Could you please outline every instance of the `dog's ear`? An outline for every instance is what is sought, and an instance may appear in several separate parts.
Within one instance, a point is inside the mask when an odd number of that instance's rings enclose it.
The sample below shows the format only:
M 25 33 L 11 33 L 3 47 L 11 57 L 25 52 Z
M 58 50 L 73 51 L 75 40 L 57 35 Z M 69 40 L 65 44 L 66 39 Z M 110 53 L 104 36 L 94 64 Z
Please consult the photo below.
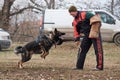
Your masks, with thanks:
M 54 31 L 55 34 L 57 32 L 57 28 L 55 28 Z
M 51 33 L 50 31 L 48 36 L 51 40 L 52 39 L 54 34 L 51 30 Z
M 56 45 L 60 45 L 64 42 L 63 41 L 60 37 L 59 39 L 56 43 Z

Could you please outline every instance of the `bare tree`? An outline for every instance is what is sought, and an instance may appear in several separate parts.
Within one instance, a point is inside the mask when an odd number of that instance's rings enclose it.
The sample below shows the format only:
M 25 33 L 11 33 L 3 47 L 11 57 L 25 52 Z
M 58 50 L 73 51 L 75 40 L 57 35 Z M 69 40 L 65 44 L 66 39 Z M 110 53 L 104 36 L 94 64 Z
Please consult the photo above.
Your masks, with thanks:
M 45 1 L 47 6 L 48 6 L 48 9 L 54 9 L 55 7 L 55 0 L 43 0 Z
M 114 7 L 114 0 L 112 0 L 111 3 L 111 14 L 114 14 L 114 9 L 113 11 Z
M 108 0 L 106 4 L 103 6 L 105 6 L 104 9 L 110 12 L 112 12 L 110 13 L 116 16 L 120 19 L 120 14 L 119 16 L 120 10 L 120 5 L 119 7 L 120 3 L 120 0 Z
M 27 7 L 25 7 L 16 11 L 17 12 L 10 12 L 12 6 L 15 1 L 16 0 L 4 0 L 3 7 L 2 5 L 2 10 L 0 10 L 0 21 L 1 19 L 0 24 L 0 28 L 3 28 L 4 30 L 8 30 L 10 25 L 9 26 L 10 16 L 11 16 L 22 13 L 24 11 L 27 9 L 31 9 L 29 8 L 33 9 L 34 8 L 40 10 L 42 9 L 40 9 L 30 5 Z
M 32 4 L 33 2 L 34 6 L 41 8 L 40 7 L 43 9 L 46 8 L 51 9 L 55 9 L 55 0 L 30 0 Z M 37 1 L 41 2 L 41 3 L 37 3 Z M 45 2 L 45 4 L 41 4 L 43 2 Z
M 9 21 L 10 11 L 11 7 L 15 0 L 4 0 L 4 3 L 1 11 L 0 12 L 0 21 L 1 19 L 0 23 L 0 27 L 6 30 L 8 30 L 9 26 Z
M 33 6 L 29 5 L 28 7 L 25 7 L 19 10 L 16 11 L 18 12 L 10 12 L 12 6 L 15 1 L 16 0 L 4 0 L 3 7 L 2 5 L 2 10 L 0 10 L 0 21 L 1 19 L 0 24 L 0 28 L 3 28 L 4 30 L 8 30 L 10 25 L 9 26 L 10 16 L 11 16 L 21 13 L 27 9 L 31 9 L 29 8 L 34 9 L 36 9 L 40 11 L 42 11 L 42 9 L 46 6 L 41 6 L 41 5 L 34 2 L 37 0 L 30 0 L 34 5 Z M 54 9 L 55 7 L 55 0 L 44 0 L 45 3 L 46 1 L 46 5 L 48 9 L 52 9 L 50 8 Z M 35 6 L 36 6 L 36 7 L 35 8 Z

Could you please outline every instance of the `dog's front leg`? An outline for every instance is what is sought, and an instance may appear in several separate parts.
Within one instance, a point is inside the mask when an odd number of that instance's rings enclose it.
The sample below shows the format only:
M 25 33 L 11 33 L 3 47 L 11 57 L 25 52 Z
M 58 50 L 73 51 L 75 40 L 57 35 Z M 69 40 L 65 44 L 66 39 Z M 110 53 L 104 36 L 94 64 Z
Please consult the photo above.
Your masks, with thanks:
M 46 52 L 45 48 L 42 48 L 43 51 L 41 55 L 41 58 L 44 58 L 45 60 L 45 58 L 49 53 L 50 52 Z
M 48 52 L 46 52 L 42 54 L 41 57 L 42 58 L 44 58 L 45 60 L 46 56 L 50 53 Z
M 44 55 L 46 52 L 45 48 L 41 46 L 41 58 L 44 58 L 45 59 Z

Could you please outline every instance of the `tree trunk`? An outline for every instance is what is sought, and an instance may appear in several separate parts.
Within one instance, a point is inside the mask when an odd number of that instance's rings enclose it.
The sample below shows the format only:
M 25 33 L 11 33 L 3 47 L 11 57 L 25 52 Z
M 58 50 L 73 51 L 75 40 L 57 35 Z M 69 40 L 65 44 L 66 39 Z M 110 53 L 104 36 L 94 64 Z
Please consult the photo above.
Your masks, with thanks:
M 111 5 L 111 14 L 115 15 L 114 14 L 114 0 L 112 0 Z
M 9 23 L 10 13 L 10 9 L 12 5 L 15 0 L 4 0 L 4 4 L 2 8 L 2 11 L 0 11 L 0 21 L 1 19 L 0 24 L 0 28 L 2 28 L 7 31 L 8 31 L 9 27 Z
M 49 6 L 46 8 L 51 9 L 55 9 L 55 0 L 50 0 L 48 3 L 48 0 L 43 0 L 45 1 L 47 6 Z

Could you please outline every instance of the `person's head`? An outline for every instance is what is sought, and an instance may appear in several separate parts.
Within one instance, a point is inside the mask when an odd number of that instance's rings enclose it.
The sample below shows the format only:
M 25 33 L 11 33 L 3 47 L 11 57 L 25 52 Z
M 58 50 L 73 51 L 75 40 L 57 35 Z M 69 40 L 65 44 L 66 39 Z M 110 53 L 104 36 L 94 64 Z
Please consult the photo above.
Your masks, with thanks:
M 74 18 L 77 14 L 77 8 L 75 6 L 71 6 L 68 10 L 71 16 L 72 15 Z

